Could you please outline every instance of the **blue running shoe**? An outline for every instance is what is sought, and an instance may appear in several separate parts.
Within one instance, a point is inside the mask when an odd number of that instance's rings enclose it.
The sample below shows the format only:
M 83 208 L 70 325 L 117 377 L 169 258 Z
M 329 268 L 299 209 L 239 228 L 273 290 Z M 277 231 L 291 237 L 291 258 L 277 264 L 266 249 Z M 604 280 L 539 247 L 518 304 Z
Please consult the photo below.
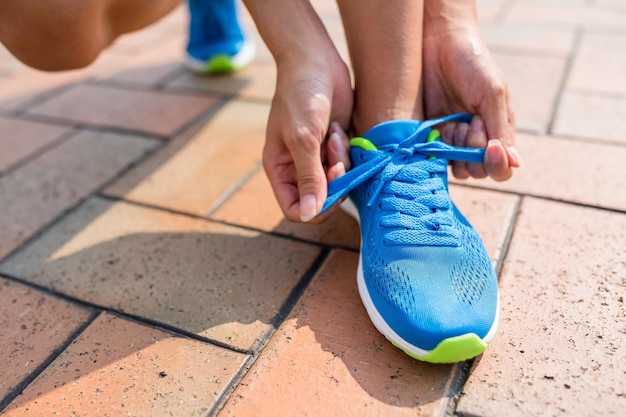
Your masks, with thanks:
M 492 264 L 479 235 L 451 201 L 448 192 L 447 171 L 448 159 L 483 163 L 484 149 L 458 148 L 442 143 L 434 127 L 448 121 L 471 122 L 471 114 L 458 114 L 435 120 L 423 122 L 411 120 L 391 121 L 373 127 L 361 138 L 351 139 L 352 170 L 329 185 L 329 197 L 324 206 L 324 211 L 348 193 L 360 220 L 362 240 L 357 276 L 359 293 L 370 318 L 377 329 L 395 345 L 416 359 L 434 363 L 453 363 L 473 358 L 484 351 L 496 332 L 499 306 L 498 283 Z
M 189 36 L 187 48 L 186 66 L 194 72 L 205 74 L 211 74 L 228 73 L 239 70 L 246 66 L 253 60 L 255 53 L 254 42 L 246 36 L 240 24 L 235 0 L 188 0 L 188 6 L 190 14 Z

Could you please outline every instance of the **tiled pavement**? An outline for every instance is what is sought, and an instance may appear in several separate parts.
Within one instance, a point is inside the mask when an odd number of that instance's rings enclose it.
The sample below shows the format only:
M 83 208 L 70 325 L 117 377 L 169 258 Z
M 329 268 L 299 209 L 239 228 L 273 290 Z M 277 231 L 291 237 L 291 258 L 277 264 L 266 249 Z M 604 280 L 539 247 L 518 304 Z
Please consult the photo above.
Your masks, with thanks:
M 183 8 L 149 29 L 123 38 L 87 69 L 51 75 L 31 71 L 0 50 L 0 414 L 8 416 L 195 416 L 398 416 L 620 416 L 626 406 L 626 76 L 626 0 L 479 0 L 479 12 L 484 35 L 510 83 L 519 122 L 518 146 L 527 165 L 509 182 L 469 181 L 452 185 L 453 197 L 479 230 L 500 274 L 502 298 L 500 333 L 482 358 L 451 366 L 428 365 L 411 360 L 384 340 L 368 321 L 355 289 L 358 236 L 357 224 L 340 212 L 323 226 L 294 225 L 283 220 L 259 163 L 265 124 L 274 83 L 274 66 L 263 47 L 252 67 L 233 77 L 201 78 L 187 73 L 180 64 L 186 19 Z M 339 23 L 331 0 L 314 1 L 345 55 Z

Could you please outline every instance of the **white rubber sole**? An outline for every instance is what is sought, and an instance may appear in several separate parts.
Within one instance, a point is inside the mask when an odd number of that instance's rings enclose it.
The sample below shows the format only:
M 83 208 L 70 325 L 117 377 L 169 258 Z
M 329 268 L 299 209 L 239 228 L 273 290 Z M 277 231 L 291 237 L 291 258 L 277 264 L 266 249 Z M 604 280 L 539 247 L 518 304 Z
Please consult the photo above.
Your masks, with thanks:
M 246 39 L 240 51 L 235 55 L 231 57 L 228 57 L 230 67 L 235 71 L 242 69 L 250 64 L 254 59 L 256 52 L 256 46 L 253 40 Z M 212 65 L 211 59 L 207 60 L 200 60 L 189 55 L 187 55 L 185 59 L 185 64 L 187 68 L 194 72 L 201 74 L 206 74 L 211 73 L 210 69 Z M 216 55 L 216 57 L 224 58 L 224 55 Z

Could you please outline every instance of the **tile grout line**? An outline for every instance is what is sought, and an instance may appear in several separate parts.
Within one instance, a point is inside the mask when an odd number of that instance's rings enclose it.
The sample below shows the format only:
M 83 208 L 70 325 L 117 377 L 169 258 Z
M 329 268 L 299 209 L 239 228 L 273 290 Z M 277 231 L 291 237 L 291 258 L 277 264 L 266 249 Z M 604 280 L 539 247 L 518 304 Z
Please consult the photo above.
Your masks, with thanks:
M 450 184 L 465 188 L 473 188 L 481 190 L 501 193 L 521 197 L 529 197 L 552 202 L 565 204 L 578 207 L 601 210 L 607 212 L 621 214 L 626 214 L 626 209 L 622 209 L 595 205 L 578 201 L 567 200 L 543 195 L 520 191 L 514 191 L 488 187 L 475 184 L 466 184 L 455 182 Z
M 262 169 L 262 163 L 263 162 L 259 161 L 247 172 L 242 176 L 230 187 L 224 192 L 216 200 L 203 217 L 209 219 L 213 215 L 245 184 L 258 172 Z
M 4 278 L 36 290 L 45 294 L 64 301 L 87 308 L 107 313 L 126 320 L 130 321 L 171 334 L 176 336 L 183 337 L 225 349 L 234 352 L 249 355 L 253 354 L 253 350 L 242 349 L 217 340 L 212 339 L 171 325 L 147 318 L 136 315 L 109 307 L 92 303 L 63 293 L 57 292 L 49 288 L 29 281 L 25 279 L 1 272 L 0 277 Z
M 198 97 L 211 98 L 228 101 L 234 99 L 252 103 L 267 104 L 271 103 L 271 98 L 253 97 L 242 96 L 237 92 L 226 92 L 215 89 L 198 89 L 197 87 L 177 86 L 172 86 L 168 84 L 175 80 L 174 75 L 172 75 L 173 80 L 168 81 L 165 75 L 156 87 L 128 81 L 120 81 L 104 79 L 102 80 L 85 80 L 84 84 L 100 87 L 107 87 L 120 90 L 127 90 L 143 92 L 150 92 L 168 94 L 186 97 Z
M 504 238 L 502 242 L 498 260 L 494 269 L 498 278 L 499 283 L 501 282 L 501 278 L 504 262 L 508 254 L 513 238 L 513 237 L 521 211 L 522 204 L 524 200 L 524 195 L 520 195 L 517 199 L 511 211 L 509 223 L 506 229 Z
M 71 333 L 67 339 L 58 348 L 54 349 L 44 361 L 34 370 L 28 375 L 9 393 L 0 402 L 0 413 L 8 406 L 40 375 L 86 330 L 102 312 L 96 309 L 90 315 L 75 331 Z
M 624 147 L 626 146 L 626 142 L 612 139 L 594 138 L 587 136 L 578 136 L 570 134 L 557 134 L 540 132 L 538 130 L 521 127 L 516 127 L 515 133 L 523 134 L 528 136 L 541 137 L 542 139 L 549 140 L 555 139 L 560 140 L 566 140 L 575 141 L 579 143 L 604 145 L 607 146 L 617 146 Z M 626 95 L 623 96 L 626 100 Z
M 455 364 L 454 374 L 448 387 L 447 388 L 447 404 L 442 411 L 441 415 L 438 417 L 457 417 L 458 415 L 456 411 L 459 401 L 463 395 L 463 389 L 467 381 L 471 375 L 471 371 L 477 359 L 473 357 L 473 359 L 468 360 Z
M 552 111 L 547 125 L 546 132 L 547 135 L 552 135 L 557 116 L 558 111 L 560 107 L 563 96 L 566 90 L 566 86 L 569 79 L 577 56 L 579 51 L 582 40 L 582 37 L 584 29 L 576 28 L 574 32 L 574 37 L 571 51 L 568 55 L 565 62 L 565 67 L 557 88 L 557 93 L 552 103 Z
M 202 119 L 207 117 L 213 113 L 217 113 L 226 103 L 230 101 L 231 98 L 211 95 L 202 95 L 201 98 L 214 99 L 216 102 L 200 113 L 171 132 L 166 134 L 150 132 L 145 130 L 104 124 L 81 122 L 61 117 L 45 115 L 26 110 L 14 113 L 9 117 L 21 120 L 43 123 L 57 126 L 73 128 L 79 130 L 84 130 L 140 136 L 152 139 L 157 139 L 165 142 L 169 142 L 173 138 L 183 133 Z M 110 84 L 98 83 L 99 84 L 92 83 L 92 85 L 108 87 L 112 87 Z M 157 90 L 142 89 L 143 92 L 153 92 L 158 94 L 162 92 Z M 128 91 L 129 89 L 116 86 L 113 88 Z M 188 97 L 191 95 L 176 94 Z
M 302 276 L 299 282 L 293 289 L 277 313 L 271 321 L 271 326 L 253 347 L 252 353 L 229 382 L 229 386 L 223 391 L 220 397 L 214 404 L 204 417 L 217 417 L 234 392 L 256 361 L 261 355 L 265 348 L 284 321 L 292 311 L 314 278 L 326 262 L 333 248 L 325 248 L 313 262 L 311 266 Z
M 23 241 L 23 242 L 0 258 L 0 265 L 22 249 L 40 237 L 51 228 L 62 221 L 67 216 L 74 212 L 87 201 L 91 198 L 98 195 L 100 190 L 109 184 L 113 180 L 107 180 L 102 185 L 97 187 L 91 192 L 71 206 L 66 208 L 48 222 L 44 224 L 28 238 Z M 132 161 L 123 169 L 117 174 L 112 177 L 117 178 L 120 173 L 124 173 L 132 167 L 139 163 L 152 154 L 161 148 L 157 145 L 154 150 L 148 151 L 141 157 L 134 161 Z
M 58 86 L 54 86 L 50 88 L 45 90 L 41 93 L 34 96 L 27 100 L 22 104 L 18 106 L 13 112 L 21 114 L 26 114 L 28 110 L 34 107 L 44 104 L 49 101 L 55 98 L 69 90 L 83 83 L 85 81 L 82 79 L 78 79 L 76 80 L 70 80 L 67 84 L 63 84 Z
M 79 134 L 81 130 L 70 128 L 69 131 L 61 135 L 52 141 L 33 152 L 27 155 L 10 165 L 2 172 L 0 172 L 0 178 L 10 174 L 27 165 L 50 151 L 51 151 L 68 141 Z M 15 121 L 20 119 L 11 119 Z
M 180 211 L 176 209 L 169 208 L 133 200 L 128 200 L 122 197 L 114 196 L 106 194 L 98 194 L 93 196 L 110 202 L 122 202 L 131 205 L 169 213 L 194 219 L 206 221 L 210 223 L 222 225 L 260 233 L 276 237 L 320 247 L 325 249 L 334 248 L 341 249 L 354 252 L 359 250 L 347 246 L 323 243 L 318 241 L 310 240 L 296 236 L 260 229 L 254 227 L 212 218 L 201 215 Z

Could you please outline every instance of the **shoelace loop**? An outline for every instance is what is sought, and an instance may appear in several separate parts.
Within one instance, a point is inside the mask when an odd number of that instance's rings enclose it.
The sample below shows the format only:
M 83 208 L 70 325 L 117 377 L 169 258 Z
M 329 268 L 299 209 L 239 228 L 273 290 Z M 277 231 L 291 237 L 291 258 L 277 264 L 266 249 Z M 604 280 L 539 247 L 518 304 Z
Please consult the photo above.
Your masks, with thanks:
M 393 180 L 398 173 L 407 165 L 416 162 L 423 163 L 428 162 L 430 157 L 445 159 L 479 163 L 483 162 L 485 149 L 479 148 L 464 148 L 452 146 L 439 141 L 425 142 L 433 127 L 446 122 L 453 121 L 470 122 L 472 116 L 465 113 L 461 113 L 421 123 L 414 133 L 399 143 L 382 146 L 379 151 L 367 151 L 376 153 L 369 161 L 357 166 L 328 185 L 328 197 L 322 209 L 322 213 L 362 183 L 371 179 L 380 173 L 380 181 L 368 203 L 369 206 L 374 202 L 387 183 Z

